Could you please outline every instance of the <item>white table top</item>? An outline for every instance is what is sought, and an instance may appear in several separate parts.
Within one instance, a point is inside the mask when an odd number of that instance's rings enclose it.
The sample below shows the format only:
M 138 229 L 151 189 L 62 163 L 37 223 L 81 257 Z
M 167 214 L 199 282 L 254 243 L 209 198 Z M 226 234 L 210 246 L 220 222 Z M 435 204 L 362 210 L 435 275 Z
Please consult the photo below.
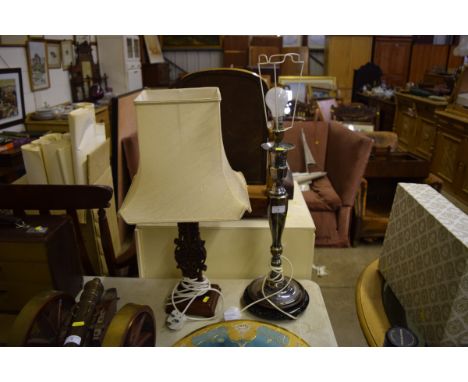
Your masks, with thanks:
M 188 321 L 180 331 L 172 331 L 165 326 L 166 314 L 164 310 L 164 301 L 178 281 L 173 279 L 123 278 L 101 277 L 104 287 L 109 288 L 115 287 L 120 298 L 118 302 L 118 309 L 129 302 L 148 305 L 153 309 L 156 322 L 156 346 L 171 346 L 180 339 L 199 328 L 221 320 L 222 310 L 221 299 L 218 303 L 217 310 L 220 318 L 207 321 Z M 292 332 L 303 339 L 311 346 L 337 346 L 336 340 L 319 286 L 315 282 L 308 280 L 300 280 L 300 282 L 308 292 L 310 301 L 306 311 L 301 314 L 297 320 L 271 321 L 271 322 Z M 238 279 L 217 279 L 210 282 L 220 285 L 224 298 L 224 310 L 231 306 L 241 307 L 241 300 L 244 290 L 252 280 Z M 242 314 L 242 319 L 252 319 L 260 320 L 245 310 Z M 84 282 L 88 281 L 92 277 L 85 277 Z

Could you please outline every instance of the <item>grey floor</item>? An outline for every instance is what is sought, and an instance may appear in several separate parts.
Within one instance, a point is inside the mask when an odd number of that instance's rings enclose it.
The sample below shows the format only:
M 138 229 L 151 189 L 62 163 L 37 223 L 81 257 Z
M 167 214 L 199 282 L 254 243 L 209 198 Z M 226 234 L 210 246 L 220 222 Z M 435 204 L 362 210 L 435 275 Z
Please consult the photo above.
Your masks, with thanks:
M 328 312 L 338 345 L 341 346 L 367 346 L 358 321 L 355 306 L 355 286 L 358 278 L 362 270 L 372 261 L 379 256 L 381 248 L 381 242 L 369 243 L 360 243 L 357 247 L 347 248 L 315 248 L 314 263 L 319 266 L 325 266 L 329 275 L 320 277 L 314 272 L 313 280 L 319 284 Z

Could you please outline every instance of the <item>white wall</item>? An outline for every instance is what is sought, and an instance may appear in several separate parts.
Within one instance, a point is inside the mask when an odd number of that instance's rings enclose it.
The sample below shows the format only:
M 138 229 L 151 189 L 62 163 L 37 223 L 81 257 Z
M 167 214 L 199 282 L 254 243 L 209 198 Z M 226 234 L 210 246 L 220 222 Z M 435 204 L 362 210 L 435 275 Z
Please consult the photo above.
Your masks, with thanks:
M 26 47 L 0 47 L 0 68 L 21 68 L 22 76 L 25 107 L 26 114 L 33 112 L 39 108 L 43 107 L 45 102 L 51 106 L 67 102 L 71 102 L 71 90 L 69 81 L 68 72 L 61 68 L 57 69 L 49 69 L 50 84 L 50 88 L 43 90 L 32 92 L 30 87 L 27 60 Z M 72 39 L 74 36 L 45 36 L 44 39 L 54 39 L 58 40 L 67 39 Z M 5 130 L 21 131 L 24 130 L 24 125 L 17 125 Z
M 221 67 L 223 63 L 223 51 L 188 51 L 183 50 L 179 51 L 165 51 L 164 56 L 189 73 L 205 69 L 216 68 Z M 171 67 L 170 68 L 170 76 L 171 80 L 177 79 L 180 73 L 180 72 Z

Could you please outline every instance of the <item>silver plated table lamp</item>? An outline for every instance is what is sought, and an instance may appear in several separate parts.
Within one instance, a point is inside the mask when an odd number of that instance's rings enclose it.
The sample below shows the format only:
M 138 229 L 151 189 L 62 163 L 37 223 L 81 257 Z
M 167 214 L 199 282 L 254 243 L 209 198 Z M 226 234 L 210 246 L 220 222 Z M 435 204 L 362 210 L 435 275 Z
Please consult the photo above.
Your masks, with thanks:
M 250 283 L 246 289 L 243 296 L 244 303 L 248 310 L 255 315 L 268 319 L 294 319 L 307 308 L 309 301 L 308 293 L 300 283 L 294 279 L 283 274 L 283 256 L 282 235 L 284 230 L 288 208 L 288 194 L 284 185 L 284 180 L 288 172 L 287 155 L 288 151 L 294 149 L 294 145 L 283 142 L 284 132 L 294 126 L 295 108 L 293 114 L 292 122 L 290 127 L 285 127 L 284 120 L 285 110 L 288 106 L 289 96 L 286 90 L 277 86 L 276 75 L 276 68 L 288 58 L 294 63 L 301 65 L 301 76 L 304 63 L 298 54 L 291 53 L 282 55 L 273 55 L 269 57 L 260 54 L 258 63 L 260 76 L 262 65 L 273 65 L 274 73 L 274 87 L 267 92 L 264 102 L 268 107 L 273 117 L 270 141 L 262 144 L 262 148 L 268 152 L 269 168 L 272 184 L 269 194 L 268 218 L 272 237 L 270 271 L 267 276 L 257 278 Z

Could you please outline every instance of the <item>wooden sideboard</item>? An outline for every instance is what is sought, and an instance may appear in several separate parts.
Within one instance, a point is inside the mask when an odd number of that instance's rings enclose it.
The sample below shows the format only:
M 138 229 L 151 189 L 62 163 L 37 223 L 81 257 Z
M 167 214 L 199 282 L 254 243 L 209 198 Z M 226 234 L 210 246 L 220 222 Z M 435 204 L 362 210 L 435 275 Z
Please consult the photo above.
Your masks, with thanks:
M 435 151 L 431 168 L 432 172 L 444 180 L 444 190 L 463 202 L 468 205 L 468 117 L 455 113 L 448 110 L 436 111 L 436 115 L 438 126 L 435 142 Z
M 64 133 L 69 132 L 68 119 L 39 120 L 32 119 L 32 114 L 30 114 L 26 117 L 25 124 L 25 128 L 27 132 L 34 132 L 47 133 L 45 132 Z M 111 137 L 110 121 L 109 116 L 108 106 L 104 105 L 95 107 L 96 122 L 105 124 L 106 137 L 109 138 Z
M 428 98 L 397 92 L 395 96 L 396 102 L 395 124 L 394 128 L 399 140 L 399 150 L 408 151 L 431 162 L 430 171 L 444 181 L 443 190 L 449 193 L 468 206 L 468 119 L 466 113 L 460 113 L 451 109 L 447 102 L 433 100 Z
M 408 93 L 396 92 L 395 96 L 396 106 L 394 125 L 394 129 L 398 136 L 399 149 L 402 151 L 408 151 L 430 161 L 432 160 L 435 147 L 435 141 L 437 129 L 437 122 L 435 112 L 444 110 L 449 103 L 442 101 L 434 100 L 424 97 L 415 96 Z

